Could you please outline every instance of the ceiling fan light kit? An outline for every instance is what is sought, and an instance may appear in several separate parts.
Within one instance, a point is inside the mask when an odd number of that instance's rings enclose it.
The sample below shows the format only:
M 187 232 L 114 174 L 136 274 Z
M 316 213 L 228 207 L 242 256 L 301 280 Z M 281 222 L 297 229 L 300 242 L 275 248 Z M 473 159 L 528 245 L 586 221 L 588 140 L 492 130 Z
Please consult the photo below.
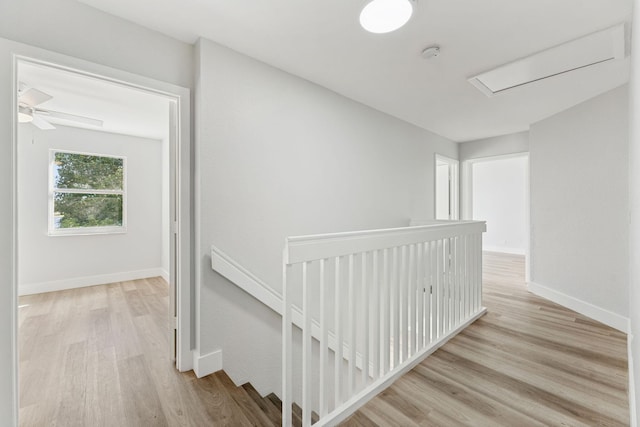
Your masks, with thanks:
M 57 119 L 92 126 L 99 127 L 103 127 L 103 121 L 97 119 L 36 107 L 52 99 L 53 97 L 35 88 L 27 88 L 24 83 L 20 83 L 20 88 L 18 92 L 18 119 L 19 123 L 30 123 L 42 130 L 52 130 L 56 128 L 50 123 L 50 119 Z
M 362 10 L 360 14 L 360 23 L 363 28 L 369 32 L 379 34 L 391 32 L 396 30 L 407 24 L 413 13 L 413 2 L 416 0 L 371 0 Z
M 33 121 L 33 116 L 31 110 L 25 107 L 20 106 L 18 109 L 18 122 L 21 123 L 28 123 Z

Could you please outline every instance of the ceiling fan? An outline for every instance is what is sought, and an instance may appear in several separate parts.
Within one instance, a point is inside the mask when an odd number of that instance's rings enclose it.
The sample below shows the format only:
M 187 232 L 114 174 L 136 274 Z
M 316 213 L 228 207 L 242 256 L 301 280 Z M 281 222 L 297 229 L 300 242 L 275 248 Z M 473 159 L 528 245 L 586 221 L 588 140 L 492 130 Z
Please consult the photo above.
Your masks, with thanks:
M 20 83 L 18 93 L 18 121 L 21 123 L 30 123 L 42 130 L 51 130 L 56 128 L 51 124 L 50 119 L 60 119 L 92 126 L 102 127 L 104 121 L 87 117 L 41 108 L 37 106 L 52 99 L 54 97 L 34 88 L 28 88 L 24 83 Z

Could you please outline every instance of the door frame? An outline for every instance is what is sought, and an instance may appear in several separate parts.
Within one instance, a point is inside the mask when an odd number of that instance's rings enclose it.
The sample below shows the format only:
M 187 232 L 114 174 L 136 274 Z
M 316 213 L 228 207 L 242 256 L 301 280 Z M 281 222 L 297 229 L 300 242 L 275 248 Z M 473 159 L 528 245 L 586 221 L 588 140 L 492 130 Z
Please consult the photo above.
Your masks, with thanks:
M 102 65 L 33 47 L 24 45 L 13 51 L 12 105 L 17 105 L 18 75 L 18 63 L 25 62 L 55 68 L 167 98 L 176 106 L 170 110 L 173 114 L 175 146 L 170 149 L 170 169 L 176 172 L 170 178 L 170 200 L 174 202 L 170 209 L 170 240 L 175 242 L 175 271 L 169 273 L 175 277 L 176 316 L 175 321 L 176 335 L 176 366 L 179 371 L 193 370 L 191 309 L 192 291 L 191 242 L 192 201 L 191 188 L 191 94 L 189 89 Z M 17 193 L 18 189 L 17 172 L 17 109 L 13 107 L 12 134 L 12 172 L 13 176 L 12 191 L 13 231 L 12 254 L 13 269 L 12 280 L 14 299 L 14 337 L 13 341 L 14 373 L 14 388 L 17 393 L 17 335 L 18 331 L 17 308 L 18 282 L 18 238 Z
M 531 231 L 530 226 L 530 198 L 529 165 L 530 159 L 529 152 L 520 152 L 501 155 L 491 156 L 469 159 L 463 161 L 461 171 L 461 211 L 463 220 L 473 220 L 473 165 L 482 162 L 501 160 L 513 158 L 526 158 L 525 197 L 525 261 L 525 282 L 530 283 L 531 272 L 530 253 L 531 255 L 530 238 Z
M 459 160 L 455 159 L 436 153 L 434 156 L 434 210 L 433 214 L 434 219 L 437 219 L 437 169 L 438 163 L 446 163 L 449 167 L 449 220 L 459 220 Z

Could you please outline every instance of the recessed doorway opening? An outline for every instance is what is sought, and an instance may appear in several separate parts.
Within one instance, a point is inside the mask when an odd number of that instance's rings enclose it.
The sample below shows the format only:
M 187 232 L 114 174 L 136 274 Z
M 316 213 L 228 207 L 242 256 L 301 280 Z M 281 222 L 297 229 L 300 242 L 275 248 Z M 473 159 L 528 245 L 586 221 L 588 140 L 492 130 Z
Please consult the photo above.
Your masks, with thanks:
M 520 255 L 525 255 L 525 280 L 529 280 L 529 160 L 528 152 L 466 160 L 463 164 L 462 185 L 463 219 L 487 221 L 487 231 L 483 238 L 483 251 Z

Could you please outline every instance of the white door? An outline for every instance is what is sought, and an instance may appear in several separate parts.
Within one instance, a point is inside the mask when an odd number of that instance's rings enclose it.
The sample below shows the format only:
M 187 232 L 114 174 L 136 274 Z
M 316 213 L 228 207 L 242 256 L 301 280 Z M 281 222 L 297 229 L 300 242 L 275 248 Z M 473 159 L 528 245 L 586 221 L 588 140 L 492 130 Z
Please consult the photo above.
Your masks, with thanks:
M 438 155 L 435 155 L 435 218 L 439 220 L 458 220 L 458 162 L 457 160 Z

